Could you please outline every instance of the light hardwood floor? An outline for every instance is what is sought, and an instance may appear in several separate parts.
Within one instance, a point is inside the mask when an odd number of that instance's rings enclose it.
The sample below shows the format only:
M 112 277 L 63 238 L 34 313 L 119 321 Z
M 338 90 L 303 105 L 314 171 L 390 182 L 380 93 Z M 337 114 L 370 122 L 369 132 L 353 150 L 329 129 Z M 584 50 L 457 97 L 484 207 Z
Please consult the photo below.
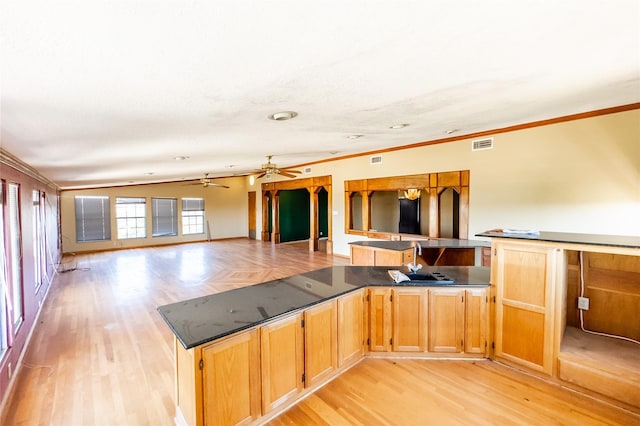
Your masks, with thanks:
M 295 274 L 327 266 L 349 264 L 347 259 L 308 252 L 305 245 L 273 245 L 244 239 L 79 255 L 69 260 L 78 269 L 56 275 L 13 389 L 0 418 L 1 425 L 172 425 L 175 412 L 172 334 L 155 309 L 161 305 Z M 544 382 L 491 362 L 388 360 L 367 359 L 273 421 L 273 425 L 296 424 L 408 425 L 413 424 L 640 424 L 640 417 Z

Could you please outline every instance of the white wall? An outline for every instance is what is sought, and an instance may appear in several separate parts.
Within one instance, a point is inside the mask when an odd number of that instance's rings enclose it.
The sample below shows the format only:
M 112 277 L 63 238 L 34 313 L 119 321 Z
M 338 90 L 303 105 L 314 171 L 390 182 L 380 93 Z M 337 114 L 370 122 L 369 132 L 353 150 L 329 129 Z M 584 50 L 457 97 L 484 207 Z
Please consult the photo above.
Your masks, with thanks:
M 198 185 L 186 185 L 179 183 L 155 184 L 67 191 L 61 192 L 61 222 L 63 249 L 64 253 L 111 249 L 125 247 L 135 247 L 207 240 L 207 233 L 205 228 L 205 234 L 170 237 L 151 237 L 151 197 L 171 197 L 178 198 L 178 210 L 182 209 L 180 198 L 204 198 L 206 219 L 209 225 L 211 239 L 217 239 L 244 236 L 248 236 L 248 212 L 247 181 L 243 176 L 233 178 L 215 179 L 216 183 L 228 185 L 229 189 L 214 187 L 204 188 Z M 77 243 L 75 229 L 75 211 L 74 200 L 76 195 L 101 195 L 111 197 L 111 228 L 112 240 L 107 242 L 91 242 Z M 120 196 L 135 197 L 147 197 L 147 238 L 118 240 L 114 208 L 115 198 Z
M 334 254 L 349 255 L 348 243 L 364 238 L 344 233 L 344 181 L 349 180 L 470 169 L 470 238 L 482 231 L 495 228 L 537 229 L 547 231 L 629 235 L 640 235 L 640 110 L 629 111 L 503 133 L 494 134 L 494 149 L 471 152 L 471 139 L 384 153 L 382 164 L 369 166 L 369 155 L 311 165 L 313 176 L 332 175 L 333 197 L 333 230 Z M 262 212 L 258 205 L 258 218 Z

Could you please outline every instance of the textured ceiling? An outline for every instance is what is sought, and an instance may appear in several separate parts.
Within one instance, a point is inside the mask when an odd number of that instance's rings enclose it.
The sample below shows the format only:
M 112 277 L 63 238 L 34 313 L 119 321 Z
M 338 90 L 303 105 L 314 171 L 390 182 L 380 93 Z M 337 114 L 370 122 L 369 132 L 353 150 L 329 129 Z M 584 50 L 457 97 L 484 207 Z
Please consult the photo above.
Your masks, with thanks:
M 216 177 L 256 170 L 270 153 L 281 167 L 447 137 L 446 130 L 457 129 L 456 136 L 640 101 L 640 4 L 637 0 L 493 1 L 219 1 L 97 1 L 0 1 L 1 147 L 30 165 L 63 188 L 195 179 L 207 172 Z M 284 110 L 294 110 L 300 115 L 289 121 L 269 121 L 267 115 Z M 395 123 L 410 123 L 405 129 L 388 129 Z M 174 161 L 175 156 L 189 156 L 186 161 Z M 346 139 L 351 134 L 364 135 L 360 139 Z

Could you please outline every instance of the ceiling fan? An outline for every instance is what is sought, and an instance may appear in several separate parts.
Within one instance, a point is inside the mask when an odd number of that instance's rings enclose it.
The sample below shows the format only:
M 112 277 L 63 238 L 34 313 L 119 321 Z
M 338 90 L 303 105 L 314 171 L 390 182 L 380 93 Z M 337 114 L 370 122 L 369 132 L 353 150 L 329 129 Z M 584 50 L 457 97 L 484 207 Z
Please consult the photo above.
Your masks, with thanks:
M 271 162 L 272 155 L 267 155 L 267 163 L 262 164 L 261 169 L 257 171 L 260 173 L 255 178 L 261 178 L 265 176 L 269 176 L 273 174 L 279 174 L 286 177 L 292 178 L 297 177 L 294 175 L 302 173 L 300 171 L 283 168 L 278 168 L 276 164 Z
M 208 176 L 208 172 L 207 174 L 206 172 L 204 178 L 202 178 L 197 182 L 190 183 L 184 185 L 200 185 L 206 188 L 207 187 L 219 187 L 228 189 L 230 187 L 226 185 L 214 183 Z

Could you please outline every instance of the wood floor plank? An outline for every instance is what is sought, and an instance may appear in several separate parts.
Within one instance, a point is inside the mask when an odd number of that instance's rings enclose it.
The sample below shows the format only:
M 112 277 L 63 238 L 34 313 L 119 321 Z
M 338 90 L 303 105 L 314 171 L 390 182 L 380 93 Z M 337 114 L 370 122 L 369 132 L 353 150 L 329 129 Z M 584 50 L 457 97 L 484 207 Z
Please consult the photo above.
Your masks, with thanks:
M 77 269 L 55 277 L 11 394 L 0 416 L 0 425 L 123 425 L 173 425 L 175 413 L 172 334 L 156 310 L 158 306 L 309 271 L 327 266 L 348 264 L 348 259 L 307 252 L 307 245 L 278 245 L 245 239 L 232 240 L 78 255 L 68 260 L 77 265 Z M 272 425 L 304 425 L 541 424 L 640 424 L 640 417 L 490 362 L 432 361 L 366 359 L 272 421 Z

